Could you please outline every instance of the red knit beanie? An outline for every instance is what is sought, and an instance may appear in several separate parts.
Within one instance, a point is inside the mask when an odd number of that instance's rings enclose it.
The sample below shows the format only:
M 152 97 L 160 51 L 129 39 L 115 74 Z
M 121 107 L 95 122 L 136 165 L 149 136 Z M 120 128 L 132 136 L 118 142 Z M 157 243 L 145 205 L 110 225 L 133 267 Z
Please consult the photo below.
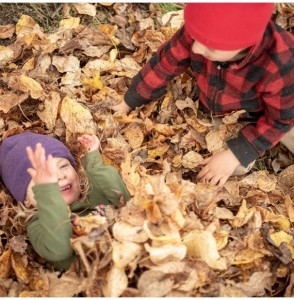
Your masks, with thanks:
M 273 12 L 274 7 L 274 3 L 190 3 L 186 5 L 184 12 L 185 27 L 192 38 L 209 48 L 220 50 L 236 50 L 253 46 L 261 40 L 267 25 Z

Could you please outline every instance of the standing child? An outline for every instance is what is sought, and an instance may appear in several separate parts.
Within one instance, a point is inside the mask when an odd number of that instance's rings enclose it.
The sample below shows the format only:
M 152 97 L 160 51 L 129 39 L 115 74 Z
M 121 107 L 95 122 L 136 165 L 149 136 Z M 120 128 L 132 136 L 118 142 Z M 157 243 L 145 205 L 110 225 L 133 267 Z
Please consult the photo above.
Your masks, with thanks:
M 202 162 L 203 167 L 196 178 L 200 181 L 222 186 L 231 175 L 248 171 L 248 167 L 257 158 L 280 141 L 294 154 L 294 132 L 293 128 L 294 118 L 294 38 L 292 34 L 284 30 L 270 20 L 274 7 L 274 3 L 188 3 L 184 11 L 184 25 L 171 39 L 161 46 L 157 52 L 133 79 L 123 101 L 116 106 L 110 107 L 115 111 L 127 112 L 163 95 L 169 82 L 176 76 L 184 72 L 191 66 L 199 90 L 198 94 L 200 102 L 205 110 L 215 116 L 220 116 L 241 109 L 247 111 L 239 119 L 251 123 L 241 129 L 237 137 L 226 141 L 227 148 L 213 155 Z
M 4 139 L 0 147 L 0 169 L 2 180 L 14 198 L 19 202 L 28 203 L 37 207 L 37 213 L 28 221 L 27 230 L 29 239 L 34 249 L 40 256 L 54 263 L 56 270 L 68 270 L 75 256 L 69 240 L 72 236 L 71 213 L 77 214 L 81 213 L 85 214 L 94 210 L 98 204 L 111 204 L 118 206 L 120 197 L 123 196 L 124 200 L 129 200 L 130 196 L 121 178 L 115 169 L 103 163 L 98 149 L 100 142 L 95 135 L 83 135 L 77 139 L 83 146 L 87 153 L 81 160 L 90 186 L 87 194 L 81 187 L 81 178 L 77 172 L 75 160 L 65 145 L 58 140 L 49 136 L 29 132 L 25 132 Z

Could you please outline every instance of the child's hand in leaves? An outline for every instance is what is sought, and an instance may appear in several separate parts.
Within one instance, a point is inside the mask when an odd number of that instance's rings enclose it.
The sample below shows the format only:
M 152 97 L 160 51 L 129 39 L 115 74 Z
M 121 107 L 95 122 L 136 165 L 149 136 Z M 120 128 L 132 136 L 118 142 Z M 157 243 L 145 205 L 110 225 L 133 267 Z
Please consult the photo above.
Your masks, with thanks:
M 232 175 L 236 168 L 236 167 L 240 165 L 240 162 L 232 152 L 232 151 L 228 149 L 217 153 L 210 157 L 202 161 L 200 164 L 204 166 L 197 176 L 196 180 L 201 182 L 208 183 L 219 186 L 220 187 L 224 185 L 228 178 Z
M 26 149 L 28 157 L 32 165 L 32 167 L 27 170 L 35 184 L 39 184 L 52 183 L 58 182 L 58 169 L 56 164 L 52 155 L 49 155 L 47 159 L 46 158 L 45 150 L 43 146 L 39 143 L 38 142 L 35 148 L 34 152 L 31 147 L 27 147 Z
M 80 137 L 78 137 L 78 140 L 83 146 L 87 152 L 91 152 L 95 150 L 98 150 L 98 148 L 100 145 L 100 141 L 98 137 L 94 135 L 83 135 Z

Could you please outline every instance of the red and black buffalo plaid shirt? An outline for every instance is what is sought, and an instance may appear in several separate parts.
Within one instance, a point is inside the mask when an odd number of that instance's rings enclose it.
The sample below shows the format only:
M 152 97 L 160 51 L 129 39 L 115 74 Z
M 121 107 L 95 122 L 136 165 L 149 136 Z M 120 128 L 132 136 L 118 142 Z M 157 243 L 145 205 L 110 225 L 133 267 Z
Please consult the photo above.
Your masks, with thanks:
M 157 52 L 133 79 L 131 84 L 125 96 L 126 103 L 132 108 L 145 104 L 149 101 L 158 98 L 163 95 L 169 82 L 176 76 L 186 71 L 189 66 L 193 70 L 199 90 L 199 99 L 204 106 L 215 115 L 221 115 L 242 109 L 246 110 L 247 116 L 256 116 L 256 124 L 250 124 L 240 130 L 238 137 L 227 141 L 228 146 L 244 167 L 279 142 L 285 133 L 293 127 L 294 121 L 294 36 L 271 21 L 268 25 L 261 43 L 251 48 L 246 57 L 237 62 L 231 62 L 226 65 L 208 60 L 202 56 L 191 52 L 193 40 L 183 26 L 172 38 L 159 48 Z

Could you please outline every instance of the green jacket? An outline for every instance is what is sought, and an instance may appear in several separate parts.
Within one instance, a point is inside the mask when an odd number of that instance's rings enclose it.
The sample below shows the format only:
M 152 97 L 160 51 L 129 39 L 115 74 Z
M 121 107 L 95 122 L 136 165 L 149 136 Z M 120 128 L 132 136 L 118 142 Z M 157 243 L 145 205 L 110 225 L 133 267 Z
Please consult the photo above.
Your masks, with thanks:
M 82 163 L 86 171 L 90 185 L 90 189 L 86 199 L 82 202 L 77 201 L 68 206 L 63 199 L 59 188 L 58 183 L 35 185 L 33 189 L 38 208 L 37 213 L 31 219 L 28 224 L 27 230 L 30 242 L 35 250 L 40 256 L 53 263 L 57 270 L 67 270 L 76 256 L 70 244 L 70 239 L 73 235 L 69 209 L 73 213 L 85 215 L 95 209 L 98 204 L 112 204 L 118 207 L 119 197 L 114 190 L 121 192 L 125 200 L 129 200 L 130 196 L 118 172 L 113 167 L 103 164 L 99 151 L 92 151 L 82 158 Z

